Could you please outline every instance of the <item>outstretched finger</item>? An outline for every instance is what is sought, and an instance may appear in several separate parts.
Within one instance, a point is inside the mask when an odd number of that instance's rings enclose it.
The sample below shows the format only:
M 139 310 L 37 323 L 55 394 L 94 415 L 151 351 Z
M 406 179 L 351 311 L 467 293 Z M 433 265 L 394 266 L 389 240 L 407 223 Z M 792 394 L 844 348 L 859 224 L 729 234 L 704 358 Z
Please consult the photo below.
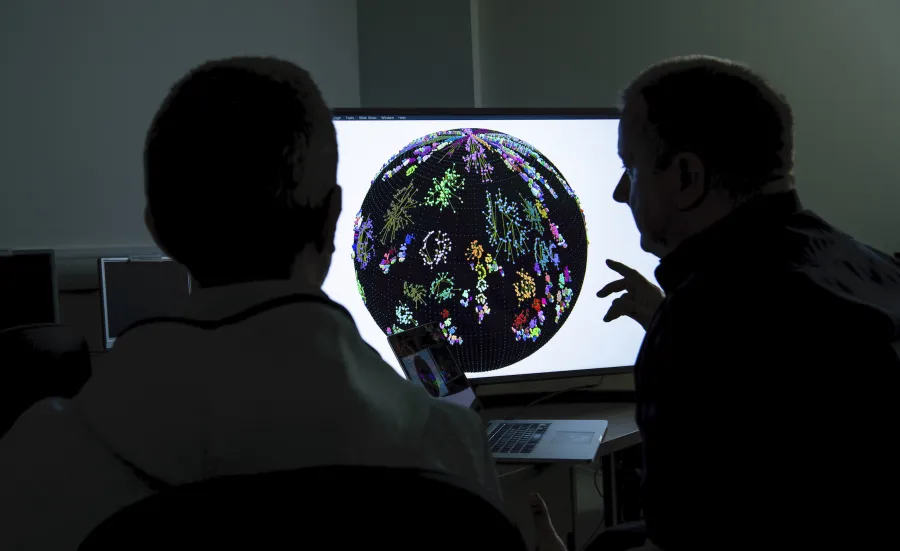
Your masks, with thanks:
M 634 303 L 627 294 L 615 299 L 612 303 L 603 320 L 605 322 L 610 322 L 623 316 L 633 316 L 636 310 Z
M 636 277 L 643 277 L 637 271 L 630 267 L 617 261 L 611 259 L 607 259 L 606 263 L 609 268 L 625 277 L 626 279 Z
M 607 297 L 613 293 L 619 292 L 623 291 L 628 290 L 628 283 L 625 279 L 621 279 L 612 282 L 603 287 L 600 291 L 597 292 L 597 296 L 601 298 Z

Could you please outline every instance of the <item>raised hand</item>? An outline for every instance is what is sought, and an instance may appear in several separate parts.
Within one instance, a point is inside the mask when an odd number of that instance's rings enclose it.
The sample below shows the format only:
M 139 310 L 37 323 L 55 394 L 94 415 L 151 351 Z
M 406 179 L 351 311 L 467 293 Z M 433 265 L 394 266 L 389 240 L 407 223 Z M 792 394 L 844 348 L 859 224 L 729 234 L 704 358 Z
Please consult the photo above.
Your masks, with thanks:
M 614 293 L 625 291 L 625 293 L 614 300 L 604 318 L 605 323 L 625 316 L 634 320 L 647 330 L 652 318 L 664 297 L 662 290 L 643 277 L 639 272 L 617 261 L 607 260 L 608 267 L 623 276 L 623 278 L 609 283 L 597 293 L 597 297 L 604 298 Z

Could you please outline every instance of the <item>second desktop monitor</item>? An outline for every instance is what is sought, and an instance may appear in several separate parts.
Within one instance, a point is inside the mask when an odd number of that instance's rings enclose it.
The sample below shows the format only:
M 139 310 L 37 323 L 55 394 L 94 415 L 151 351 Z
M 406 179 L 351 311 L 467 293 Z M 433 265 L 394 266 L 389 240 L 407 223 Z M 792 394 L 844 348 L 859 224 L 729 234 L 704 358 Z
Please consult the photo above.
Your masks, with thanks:
M 150 318 L 173 315 L 182 312 L 191 291 L 191 282 L 189 274 L 185 267 L 165 257 L 149 259 L 140 259 L 124 258 L 101 258 L 99 265 L 103 318 L 103 335 L 105 348 L 111 348 L 120 334 L 134 323 Z

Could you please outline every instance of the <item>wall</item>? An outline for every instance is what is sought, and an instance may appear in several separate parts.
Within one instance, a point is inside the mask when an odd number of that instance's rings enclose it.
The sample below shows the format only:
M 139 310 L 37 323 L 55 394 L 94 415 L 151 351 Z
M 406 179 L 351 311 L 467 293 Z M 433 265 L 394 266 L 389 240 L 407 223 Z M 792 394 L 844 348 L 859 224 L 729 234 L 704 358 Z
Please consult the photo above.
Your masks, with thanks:
M 896 62 L 900 36 L 895 27 L 900 18 L 900 3 L 895 0 L 758 0 L 751 2 L 711 0 L 630 0 L 626 2 L 607 0 L 481 0 L 478 14 L 482 96 L 485 107 L 615 106 L 619 90 L 647 65 L 670 56 L 700 53 L 723 56 L 746 62 L 769 78 L 791 101 L 796 115 L 796 169 L 798 188 L 806 204 L 835 224 L 872 245 L 891 252 L 900 250 L 900 166 L 895 162 L 897 143 L 895 132 L 900 126 L 900 74 Z M 611 190 L 616 182 L 600 182 Z
M 60 288 L 61 321 L 84 333 L 94 351 L 101 348 L 99 295 L 89 290 L 97 286 L 96 256 L 153 253 L 154 249 L 142 221 L 143 199 L 141 155 L 146 128 L 170 86 L 189 69 L 208 59 L 240 55 L 275 55 L 298 63 L 311 71 L 331 106 L 359 107 L 359 91 L 356 0 L 116 0 L 19 0 L 0 4 L 0 61 L 5 77 L 0 99 L 0 248 L 56 248 Z
M 358 30 L 361 104 L 365 107 L 393 107 L 410 108 L 437 107 L 452 108 L 473 106 L 473 62 L 470 0 L 446 0 L 442 2 L 424 2 L 412 0 L 358 0 Z
M 5 79 L 0 91 L 0 190 L 0 248 L 81 248 L 145 246 L 153 244 L 142 223 L 143 200 L 141 155 L 144 135 L 153 115 L 170 86 L 190 68 L 208 59 L 245 54 L 269 54 L 293 60 L 311 71 L 331 106 L 354 107 L 360 105 L 355 0 L 103 0 L 18 0 L 0 4 L 0 61 Z

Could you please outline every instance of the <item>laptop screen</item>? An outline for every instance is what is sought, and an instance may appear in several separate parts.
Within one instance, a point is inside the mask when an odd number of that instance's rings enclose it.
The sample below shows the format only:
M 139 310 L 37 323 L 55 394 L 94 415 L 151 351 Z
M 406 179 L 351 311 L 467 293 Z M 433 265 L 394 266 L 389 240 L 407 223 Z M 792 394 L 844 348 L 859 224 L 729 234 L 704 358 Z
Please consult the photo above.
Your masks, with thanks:
M 104 338 L 106 349 L 111 348 L 119 335 L 132 324 L 141 320 L 160 316 L 175 315 L 182 312 L 190 292 L 190 277 L 185 267 L 167 258 L 153 260 L 141 260 L 125 258 L 104 258 L 100 259 L 101 293 L 103 310 Z
M 451 352 L 438 322 L 434 322 L 392 335 L 388 339 L 390 345 L 403 369 L 403 373 L 409 381 L 421 387 L 434 398 L 448 401 L 469 408 L 474 405 L 476 397 L 464 372 L 460 369 Z

